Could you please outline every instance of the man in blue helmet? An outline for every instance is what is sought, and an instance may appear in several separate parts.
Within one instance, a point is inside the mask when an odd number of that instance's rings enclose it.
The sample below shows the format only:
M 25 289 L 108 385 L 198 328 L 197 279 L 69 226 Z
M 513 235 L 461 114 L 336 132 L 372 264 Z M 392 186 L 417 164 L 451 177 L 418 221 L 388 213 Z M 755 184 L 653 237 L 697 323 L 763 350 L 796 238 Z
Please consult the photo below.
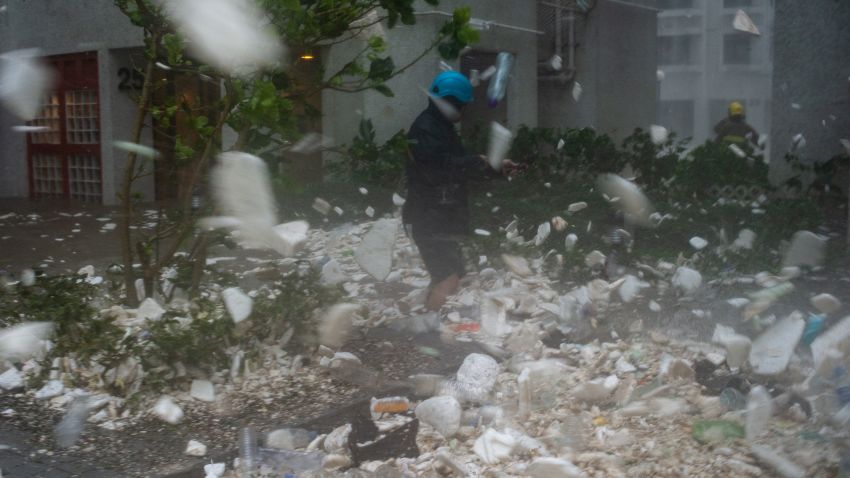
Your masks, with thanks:
M 408 197 L 403 209 L 403 219 L 432 279 L 425 305 L 430 310 L 439 310 L 449 297 L 458 291 L 460 280 L 465 273 L 459 240 L 468 234 L 470 224 L 466 184 L 469 179 L 486 177 L 495 174 L 484 156 L 466 153 L 453 124 L 460 121 L 463 107 L 472 101 L 472 85 L 463 74 L 453 71 L 446 71 L 439 74 L 433 81 L 429 90 L 429 105 L 415 120 L 407 134 L 411 144 L 406 170 Z M 509 174 L 515 169 L 515 164 L 505 159 L 502 171 Z

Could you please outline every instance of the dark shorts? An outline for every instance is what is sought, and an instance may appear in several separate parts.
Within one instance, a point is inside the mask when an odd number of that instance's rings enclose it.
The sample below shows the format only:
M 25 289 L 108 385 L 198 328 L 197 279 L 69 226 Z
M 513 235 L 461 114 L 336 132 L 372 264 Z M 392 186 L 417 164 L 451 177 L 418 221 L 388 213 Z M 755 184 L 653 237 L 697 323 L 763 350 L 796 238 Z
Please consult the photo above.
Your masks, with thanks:
M 459 278 L 465 275 L 464 263 L 460 243 L 460 237 L 436 234 L 422 231 L 408 225 L 408 230 L 412 234 L 412 238 L 418 249 L 433 284 L 439 283 L 450 276 L 456 274 Z

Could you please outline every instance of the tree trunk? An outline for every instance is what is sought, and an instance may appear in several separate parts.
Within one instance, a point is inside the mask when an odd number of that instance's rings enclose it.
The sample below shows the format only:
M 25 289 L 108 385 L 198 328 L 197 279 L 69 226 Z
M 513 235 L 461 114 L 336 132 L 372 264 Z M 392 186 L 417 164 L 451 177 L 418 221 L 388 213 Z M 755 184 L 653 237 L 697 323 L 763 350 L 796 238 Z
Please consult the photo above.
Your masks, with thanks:
M 136 152 L 129 152 L 127 158 L 127 162 L 125 166 L 121 194 L 122 218 L 120 230 L 123 268 L 126 299 L 130 306 L 138 306 L 139 300 L 135 288 L 135 275 L 133 269 L 133 257 L 131 228 L 133 216 L 133 207 L 132 188 L 135 176 L 137 156 Z M 155 34 L 151 41 L 151 51 L 146 64 L 144 81 L 136 116 L 131 134 L 130 141 L 138 144 L 141 139 L 141 134 L 144 127 L 144 120 L 148 113 L 152 93 L 153 75 L 156 59 L 159 40 L 159 34 Z

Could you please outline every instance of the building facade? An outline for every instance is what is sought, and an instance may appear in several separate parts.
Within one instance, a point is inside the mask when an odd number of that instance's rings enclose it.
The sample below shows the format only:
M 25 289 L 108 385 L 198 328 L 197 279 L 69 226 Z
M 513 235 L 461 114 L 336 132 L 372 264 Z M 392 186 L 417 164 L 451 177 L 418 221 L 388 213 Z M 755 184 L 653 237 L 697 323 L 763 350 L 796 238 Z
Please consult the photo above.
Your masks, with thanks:
M 350 93 L 325 90 L 310 107 L 321 112 L 321 121 L 304 120 L 303 132 L 318 132 L 337 145 L 350 144 L 363 117 L 372 120 L 381 143 L 400 130 L 406 130 L 428 101 L 424 91 L 441 68 L 448 67 L 468 73 L 490 67 L 499 51 L 512 52 L 515 60 L 504 99 L 493 109 L 486 104 L 486 82 L 475 88 L 475 103 L 468 107 L 462 129 L 496 120 L 513 130 L 521 126 L 593 127 L 622 138 L 639 126 L 648 126 L 655 117 L 655 10 L 616 0 L 442 0 L 437 8 L 418 1 L 416 26 L 401 26 L 387 31 L 388 52 L 399 66 L 418 60 L 387 84 L 395 93 L 391 98 L 373 90 Z M 24 134 L 11 129 L 21 122 L 0 108 L 0 196 L 116 204 L 127 155 L 114 147 L 115 141 L 128 141 L 136 111 L 134 98 L 139 94 L 142 34 L 109 0 L 7 0 L 0 16 L 0 53 L 34 47 L 57 74 L 56 86 L 45 96 L 43 112 L 34 124 L 50 127 L 46 133 Z M 444 65 L 435 49 L 425 52 L 455 7 L 471 6 L 474 26 L 480 29 L 480 41 L 454 61 Z M 338 44 L 313 53 L 322 68 L 304 69 L 303 74 L 337 70 L 363 46 L 362 39 Z M 308 180 L 321 179 L 321 162 L 334 159 L 333 153 L 316 154 L 311 157 L 292 158 L 282 149 L 263 153 L 264 159 L 293 163 L 295 172 Z M 171 199 L 170 188 L 181 179 L 150 165 L 149 173 L 135 185 L 146 200 Z M 217 95 L 215 90 L 158 70 L 157 80 L 193 92 L 189 96 L 201 98 Z M 153 146 L 162 154 L 160 164 L 168 161 L 169 145 L 145 128 L 141 143 Z M 544 63 L 558 51 L 564 58 L 564 72 L 572 78 L 554 78 Z M 577 101 L 572 94 L 575 81 L 581 82 L 583 93 Z M 555 34 L 554 11 L 562 12 Z M 232 144 L 232 135 L 224 134 L 223 145 Z M 566 20 L 571 14 L 575 20 L 571 26 Z
M 714 137 L 713 126 L 726 116 L 728 103 L 739 100 L 745 107 L 748 122 L 761 134 L 770 134 L 772 61 L 773 15 L 772 0 L 656 0 L 655 5 L 659 9 L 657 57 L 658 70 L 664 74 L 658 85 L 659 95 L 657 123 L 675 132 L 679 138 L 692 138 L 692 144 L 699 144 Z M 745 11 L 760 31 L 760 36 L 734 30 L 733 20 L 738 9 Z
M 140 83 L 133 75 L 135 57 L 141 51 L 142 33 L 116 8 L 111 0 L 40 0 L 36 1 L 8 0 L 0 17 L 0 53 L 14 50 L 36 48 L 56 73 L 55 88 L 46 94 L 43 112 L 35 123 L 52 127 L 48 133 L 26 134 L 13 131 L 11 127 L 22 123 L 0 107 L 0 197 L 24 197 L 80 200 L 90 202 L 112 204 L 116 202 L 116 189 L 121 180 L 126 155 L 112 147 L 115 140 L 127 140 L 136 109 L 132 97 Z M 139 191 L 151 198 L 154 181 L 149 177 L 139 181 Z M 145 143 L 152 143 L 149 131 Z
M 771 180 L 778 183 L 793 173 L 783 157 L 790 150 L 792 138 L 802 133 L 807 145 L 794 151 L 805 162 L 826 161 L 838 155 L 850 155 L 850 150 L 841 144 L 841 139 L 850 140 L 850 2 L 827 0 L 812 0 L 804 5 L 792 0 L 775 0 L 773 85 L 772 89 L 773 105 L 771 147 L 773 152 L 771 164 Z M 849 188 L 846 172 L 833 180 L 845 191 Z

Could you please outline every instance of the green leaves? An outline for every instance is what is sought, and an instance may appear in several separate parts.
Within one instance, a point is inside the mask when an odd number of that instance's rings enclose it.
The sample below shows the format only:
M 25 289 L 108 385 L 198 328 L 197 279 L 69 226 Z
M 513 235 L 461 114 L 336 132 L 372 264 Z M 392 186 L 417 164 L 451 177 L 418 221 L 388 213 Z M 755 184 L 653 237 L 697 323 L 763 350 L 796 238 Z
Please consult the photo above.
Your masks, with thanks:
M 394 63 L 391 57 L 387 57 L 382 59 L 380 58 L 372 60 L 369 68 L 368 78 L 373 81 L 377 81 L 381 82 L 385 81 L 391 77 L 395 67 Z
M 471 11 L 469 7 L 462 7 L 454 10 L 452 20 L 443 25 L 439 33 L 445 38 L 438 47 L 438 51 L 444 59 L 454 59 L 458 57 L 462 49 L 478 41 L 480 37 L 479 32 L 470 26 L 469 22 L 471 18 Z
M 174 65 L 181 65 L 184 61 L 183 52 L 184 54 L 184 43 L 182 39 L 178 34 L 170 33 L 163 36 L 162 42 L 169 64 Z

